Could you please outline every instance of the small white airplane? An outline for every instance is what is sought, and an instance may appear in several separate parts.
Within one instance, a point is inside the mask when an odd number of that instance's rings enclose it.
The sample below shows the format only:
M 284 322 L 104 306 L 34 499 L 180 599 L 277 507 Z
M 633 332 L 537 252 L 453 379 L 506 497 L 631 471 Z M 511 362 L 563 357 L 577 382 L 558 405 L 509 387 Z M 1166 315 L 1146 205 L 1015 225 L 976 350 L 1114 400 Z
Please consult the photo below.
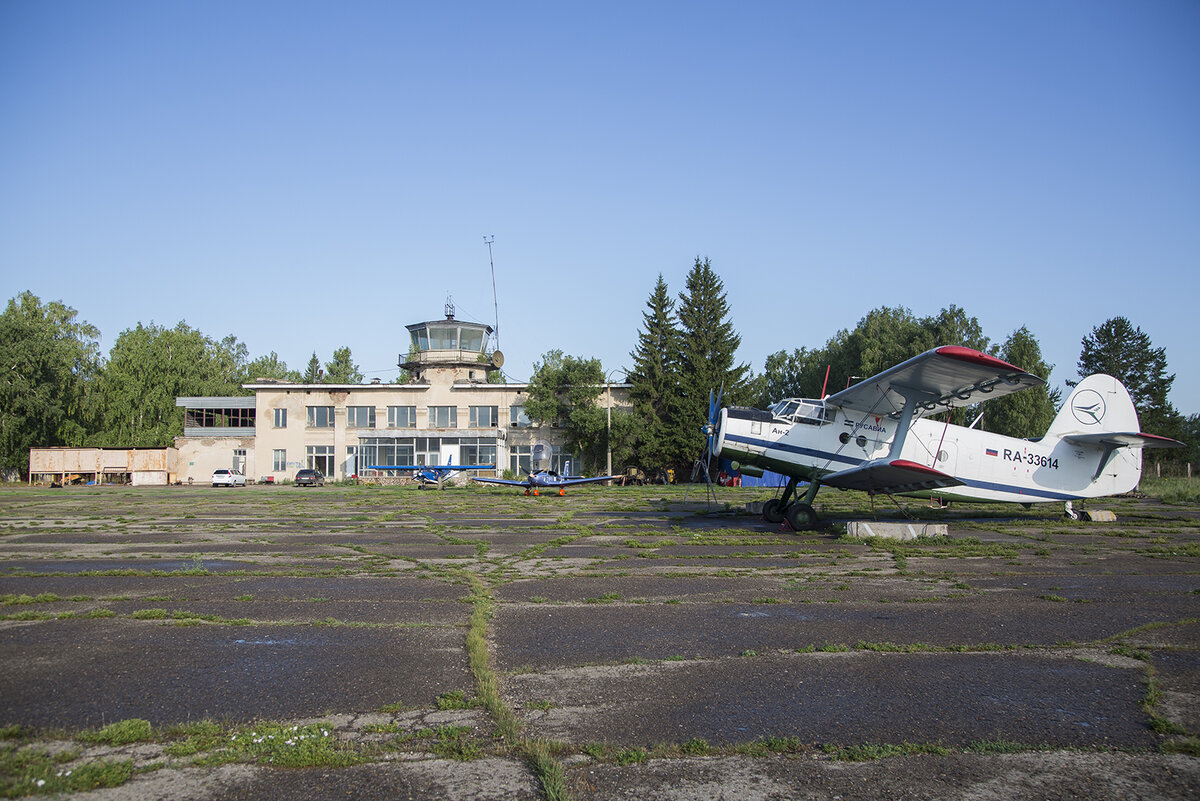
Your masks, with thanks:
M 519 480 L 471 477 L 474 482 L 496 484 L 519 487 L 524 487 L 526 496 L 533 495 L 540 496 L 540 489 L 558 489 L 558 495 L 562 496 L 566 494 L 565 487 L 611 480 L 619 476 L 611 475 L 589 478 L 566 476 L 561 476 L 551 469 L 528 473 L 527 479 Z
M 1142 448 L 1183 446 L 1175 440 L 1141 432 L 1136 411 L 1126 388 L 1114 377 L 1096 374 L 1078 383 L 1043 438 L 1025 440 L 928 419 L 932 415 L 1046 383 L 1041 378 L 990 355 L 966 347 L 946 346 L 928 351 L 821 400 L 789 398 L 776 402 L 769 411 L 740 407 L 721 408 L 711 403 L 707 430 L 710 454 L 734 460 L 734 468 L 755 476 L 768 469 L 789 477 L 782 496 L 766 503 L 763 517 L 774 524 L 786 519 L 795 531 L 811 528 L 818 522 L 812 503 L 821 485 L 879 494 L 915 495 L 953 500 L 1031 503 L 1063 502 L 1069 517 L 1075 517 L 1072 501 L 1129 492 L 1140 480 Z M 802 499 L 792 501 L 799 481 L 810 482 Z

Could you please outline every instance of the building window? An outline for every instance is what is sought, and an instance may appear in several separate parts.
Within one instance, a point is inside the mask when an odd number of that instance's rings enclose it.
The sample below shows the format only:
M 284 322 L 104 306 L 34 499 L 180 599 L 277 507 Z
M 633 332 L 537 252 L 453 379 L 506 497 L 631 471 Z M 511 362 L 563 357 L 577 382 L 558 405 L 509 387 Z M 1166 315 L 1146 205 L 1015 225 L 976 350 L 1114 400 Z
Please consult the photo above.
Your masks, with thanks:
M 416 406 L 388 406 L 388 428 L 416 428 Z
M 471 406 L 469 409 L 469 427 L 474 428 L 493 428 L 497 426 L 498 422 L 498 406 Z
M 453 406 L 430 406 L 428 409 L 428 423 L 430 428 L 453 428 L 457 427 L 457 407 Z
M 312 428 L 334 427 L 334 406 L 307 406 L 307 426 Z
M 398 466 L 413 465 L 415 457 L 414 452 L 414 438 L 396 439 L 374 438 L 360 438 L 358 457 L 360 471 L 364 469 L 387 470 L 390 475 L 393 471 L 388 469 Z
M 531 468 L 531 446 L 509 446 L 510 468 L 513 474 L 519 477 L 529 472 Z
M 273 449 L 273 471 L 278 472 L 284 471 L 287 469 L 286 458 L 286 449 Z
M 460 445 L 460 463 L 466 465 L 485 465 L 496 466 L 497 446 L 490 440 L 483 439 L 476 441 L 463 438 Z
M 334 467 L 334 446 L 307 446 L 306 451 L 306 468 L 319 470 L 323 475 L 328 477 L 333 475 Z
M 510 427 L 525 428 L 532 426 L 532 422 L 525 412 L 523 406 L 515 405 L 510 407 Z
M 347 426 L 354 428 L 374 428 L 376 420 L 376 410 L 374 406 L 347 406 Z
M 273 424 L 275 428 L 286 428 L 287 424 L 287 409 L 283 408 L 277 408 L 273 410 Z

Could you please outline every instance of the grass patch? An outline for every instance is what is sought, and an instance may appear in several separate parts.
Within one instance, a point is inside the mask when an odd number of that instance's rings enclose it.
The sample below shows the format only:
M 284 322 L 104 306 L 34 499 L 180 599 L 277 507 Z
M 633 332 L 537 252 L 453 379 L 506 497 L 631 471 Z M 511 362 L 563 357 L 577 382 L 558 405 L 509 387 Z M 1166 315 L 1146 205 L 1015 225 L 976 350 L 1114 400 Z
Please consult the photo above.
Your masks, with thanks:
M 857 762 L 873 761 L 898 756 L 907 756 L 921 754 L 946 755 L 951 751 L 947 748 L 935 743 L 902 743 L 900 744 L 866 744 L 846 746 L 823 744 L 820 749 L 833 760 Z
M 142 719 L 127 719 L 107 725 L 97 730 L 84 731 L 79 735 L 79 739 L 90 744 L 105 744 L 113 746 L 117 746 L 140 742 L 149 742 L 153 736 L 153 731 L 149 721 Z
M 133 776 L 133 760 L 98 760 L 67 767 L 46 749 L 34 746 L 21 747 L 13 741 L 2 741 L 0 745 L 0 796 L 9 798 L 35 794 L 74 793 L 123 785 Z

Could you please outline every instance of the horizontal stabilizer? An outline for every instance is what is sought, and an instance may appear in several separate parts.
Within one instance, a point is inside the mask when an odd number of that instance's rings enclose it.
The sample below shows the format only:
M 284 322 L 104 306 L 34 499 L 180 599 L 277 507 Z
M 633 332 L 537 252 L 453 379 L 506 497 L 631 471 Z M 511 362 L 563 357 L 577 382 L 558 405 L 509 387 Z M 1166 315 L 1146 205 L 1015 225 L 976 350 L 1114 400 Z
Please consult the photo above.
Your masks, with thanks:
M 1127 447 L 1156 448 L 1177 448 L 1184 447 L 1184 443 L 1167 437 L 1139 432 L 1099 432 L 1088 434 L 1069 434 L 1062 437 L 1064 441 L 1075 443 L 1107 446 L 1112 448 Z
M 908 460 L 897 459 L 872 461 L 850 469 L 824 476 L 820 483 L 833 487 L 866 491 L 872 494 L 895 494 L 937 489 L 960 485 L 964 482 L 950 475 Z

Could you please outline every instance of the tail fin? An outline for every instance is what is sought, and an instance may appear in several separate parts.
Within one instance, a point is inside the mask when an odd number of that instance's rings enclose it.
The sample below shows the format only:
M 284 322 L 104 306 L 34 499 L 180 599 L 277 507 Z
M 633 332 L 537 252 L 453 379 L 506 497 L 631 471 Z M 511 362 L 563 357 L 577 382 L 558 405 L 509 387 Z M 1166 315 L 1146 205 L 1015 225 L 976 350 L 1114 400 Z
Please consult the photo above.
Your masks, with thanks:
M 1139 434 L 1140 428 L 1136 410 L 1128 392 L 1118 379 L 1108 375 L 1096 374 L 1084 379 L 1076 386 L 1047 431 L 1046 439 L 1114 433 L 1129 434 Z

